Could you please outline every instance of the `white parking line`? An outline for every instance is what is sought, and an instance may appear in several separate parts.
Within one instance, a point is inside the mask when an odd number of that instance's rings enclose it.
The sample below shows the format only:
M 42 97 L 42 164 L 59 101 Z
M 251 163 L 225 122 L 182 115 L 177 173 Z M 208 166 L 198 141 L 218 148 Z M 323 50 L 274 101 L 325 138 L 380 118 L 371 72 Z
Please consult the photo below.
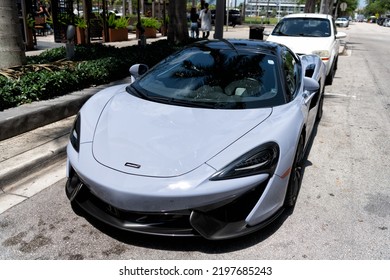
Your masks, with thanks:
M 325 92 L 324 95 L 326 97 L 336 97 L 347 98 L 351 98 L 355 99 L 357 98 L 356 95 L 350 95 L 346 94 L 336 93 Z

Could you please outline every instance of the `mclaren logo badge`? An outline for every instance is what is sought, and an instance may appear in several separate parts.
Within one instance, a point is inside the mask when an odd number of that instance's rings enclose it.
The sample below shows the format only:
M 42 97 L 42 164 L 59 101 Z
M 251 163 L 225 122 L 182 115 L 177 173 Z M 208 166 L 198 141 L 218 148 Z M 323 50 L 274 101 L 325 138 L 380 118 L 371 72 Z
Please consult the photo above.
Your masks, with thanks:
M 139 169 L 141 166 L 141 165 L 133 163 L 127 162 L 126 161 L 125 166 L 128 167 Z

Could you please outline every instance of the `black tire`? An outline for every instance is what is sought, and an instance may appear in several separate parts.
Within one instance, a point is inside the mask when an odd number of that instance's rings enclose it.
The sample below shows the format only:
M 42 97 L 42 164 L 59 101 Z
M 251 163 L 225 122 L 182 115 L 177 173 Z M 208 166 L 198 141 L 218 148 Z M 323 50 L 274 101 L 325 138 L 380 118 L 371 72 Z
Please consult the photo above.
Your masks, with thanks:
M 337 69 L 338 57 L 336 57 L 334 63 L 333 62 L 332 67 L 329 73 L 326 77 L 325 85 L 332 85 L 335 74 Z
M 294 207 L 295 204 L 297 199 L 300 187 L 302 181 L 303 169 L 304 147 L 304 138 L 301 134 L 294 159 L 291 170 L 288 186 L 285 199 L 285 206 L 288 207 Z
M 321 119 L 323 114 L 323 109 L 324 97 L 324 93 L 322 93 L 319 101 L 317 114 L 316 116 L 316 120 L 318 123 Z

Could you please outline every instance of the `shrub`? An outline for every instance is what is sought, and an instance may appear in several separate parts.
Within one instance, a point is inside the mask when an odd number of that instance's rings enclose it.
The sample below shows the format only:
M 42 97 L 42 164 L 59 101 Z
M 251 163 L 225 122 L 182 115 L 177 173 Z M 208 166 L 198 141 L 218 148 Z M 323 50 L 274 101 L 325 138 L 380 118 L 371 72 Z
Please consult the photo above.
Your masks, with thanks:
M 41 64 L 48 63 L 60 60 L 66 58 L 66 51 L 65 47 L 58 47 L 60 48 L 49 49 L 41 53 L 40 55 L 36 56 L 28 56 L 27 59 L 27 64 Z
M 115 27 L 116 29 L 127 28 L 129 20 L 125 17 L 121 17 L 117 19 L 116 19 L 115 23 Z
M 169 44 L 167 40 L 160 40 L 141 48 L 137 46 L 132 46 L 120 48 L 100 44 L 82 45 L 75 47 L 75 53 L 74 62 L 67 63 L 66 58 L 66 51 L 64 47 L 48 50 L 42 53 L 38 56 L 28 57 L 28 64 L 32 67 L 20 67 L 19 71 L 25 71 L 13 78 L 6 78 L 0 74 L 0 111 L 26 103 L 52 98 L 56 96 L 65 95 L 74 91 L 89 87 L 95 85 L 99 85 L 121 79 L 129 75 L 128 69 L 132 65 L 138 63 L 143 63 L 151 67 L 166 57 L 182 47 L 182 46 Z M 63 60 L 63 65 L 58 62 Z
M 83 28 L 81 29 L 86 29 L 88 26 L 86 20 L 82 17 L 75 17 L 75 23 L 76 27 Z
M 141 19 L 141 23 L 143 27 L 149 27 L 153 28 L 158 29 L 161 27 L 161 23 L 158 19 L 150 17 L 142 17 Z

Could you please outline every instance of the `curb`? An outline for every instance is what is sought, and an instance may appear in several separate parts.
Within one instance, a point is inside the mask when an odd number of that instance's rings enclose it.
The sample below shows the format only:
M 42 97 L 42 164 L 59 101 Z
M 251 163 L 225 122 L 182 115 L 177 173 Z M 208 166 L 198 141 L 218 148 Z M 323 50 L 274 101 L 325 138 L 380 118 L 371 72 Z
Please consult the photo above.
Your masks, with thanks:
M 0 170 L 0 180 L 2 184 L 1 190 L 5 193 L 9 192 L 14 188 L 13 184 L 20 180 L 28 175 L 45 168 L 51 165 L 55 162 L 65 159 L 66 155 L 66 147 L 69 137 L 66 135 L 59 138 L 54 141 L 49 142 L 41 146 L 27 152 L 19 155 L 7 161 L 7 166 L 6 166 Z
M 103 88 L 100 87 L 96 87 L 98 88 L 89 89 L 73 93 L 50 100 L 40 101 L 34 102 L 30 104 L 25 104 L 18 107 L 6 110 L 0 114 L 0 127 L 2 128 L 0 131 L 0 141 L 10 138 L 35 129 L 42 126 L 58 121 L 62 119 L 76 114 L 83 104 L 95 93 Z
M 58 122 L 74 115 L 79 111 L 82 106 L 91 96 L 105 88 L 118 84 L 129 83 L 129 77 L 112 83 L 98 86 L 94 88 L 89 88 L 50 100 L 35 102 L 10 109 L 0 113 L 0 141 L 21 135 L 52 123 Z M 0 162 L 0 193 L 8 191 L 12 188 L 12 184 L 22 179 L 33 172 L 47 167 L 56 161 L 63 160 L 66 156 L 66 146 L 69 139 L 67 131 L 65 135 L 59 135 L 38 146 Z M 69 133 L 71 128 L 69 126 Z
M 88 88 L 49 100 L 37 101 L 30 104 L 25 104 L 15 108 L 8 109 L 0 113 L 0 127 L 2 128 L 0 131 L 0 141 L 10 138 L 35 129 L 42 126 L 55 122 L 76 114 L 85 102 L 93 95 L 104 88 L 127 82 L 129 78 L 125 78 L 108 84 L 102 85 L 92 88 Z

